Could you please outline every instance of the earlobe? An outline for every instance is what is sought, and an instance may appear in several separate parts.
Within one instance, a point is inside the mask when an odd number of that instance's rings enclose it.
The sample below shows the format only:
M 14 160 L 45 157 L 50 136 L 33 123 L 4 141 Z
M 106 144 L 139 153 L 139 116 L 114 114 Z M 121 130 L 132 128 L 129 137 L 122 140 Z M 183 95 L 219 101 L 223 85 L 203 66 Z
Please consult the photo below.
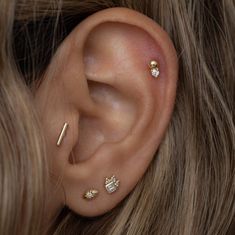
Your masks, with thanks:
M 79 214 L 86 216 L 95 216 L 100 215 L 110 210 L 129 194 L 144 174 L 158 147 L 163 138 L 170 120 L 174 105 L 178 75 L 178 68 L 176 52 L 167 34 L 154 22 L 142 14 L 126 9 L 118 8 L 105 10 L 95 14 L 82 22 L 68 37 L 63 43 L 50 67 L 55 73 L 50 92 L 51 99 L 44 105 L 45 109 L 56 108 L 57 118 L 49 110 L 44 125 L 48 126 L 48 119 L 54 119 L 57 128 L 49 129 L 46 134 L 51 142 L 58 132 L 58 126 L 68 123 L 69 127 L 66 134 L 62 131 L 60 137 L 60 146 L 51 147 L 50 151 L 53 155 L 53 170 L 59 176 L 63 170 L 63 179 L 62 183 L 66 194 L 66 205 Z M 39 89 L 37 98 L 41 107 L 46 88 L 45 83 L 48 87 L 48 77 L 44 77 L 44 83 Z M 53 100 L 60 100 L 60 104 L 49 103 Z

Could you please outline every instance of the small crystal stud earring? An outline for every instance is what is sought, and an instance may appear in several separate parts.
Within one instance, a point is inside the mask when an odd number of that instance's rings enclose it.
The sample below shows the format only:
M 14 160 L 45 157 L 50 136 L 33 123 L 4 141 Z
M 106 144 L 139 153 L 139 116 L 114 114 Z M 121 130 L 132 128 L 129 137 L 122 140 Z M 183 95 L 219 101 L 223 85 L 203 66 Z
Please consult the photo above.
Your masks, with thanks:
M 90 200 L 91 200 L 98 196 L 98 192 L 99 194 L 98 190 L 94 189 L 90 189 L 92 190 L 89 190 L 86 192 L 85 193 L 83 197 L 85 198 L 83 199 Z
M 153 60 L 149 63 L 149 66 L 151 70 L 151 74 L 154 78 L 158 78 L 160 74 L 160 71 L 159 70 L 157 61 Z
M 110 178 L 106 178 L 105 181 L 105 187 L 107 192 L 111 194 L 111 193 L 115 192 L 118 188 L 120 183 L 120 180 L 116 179 L 116 177 L 114 175 Z

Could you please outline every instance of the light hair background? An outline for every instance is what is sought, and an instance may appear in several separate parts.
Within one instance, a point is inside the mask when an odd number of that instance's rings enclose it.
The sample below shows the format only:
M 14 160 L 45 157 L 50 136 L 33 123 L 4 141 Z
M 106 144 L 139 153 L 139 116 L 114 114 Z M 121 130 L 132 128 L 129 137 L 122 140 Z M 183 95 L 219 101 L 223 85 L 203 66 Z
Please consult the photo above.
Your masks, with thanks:
M 231 0 L 106 0 L 0 0 L 0 234 L 42 235 L 42 219 L 44 211 L 44 200 L 49 179 L 43 139 L 32 101 L 33 92 L 56 49 L 69 32 L 80 22 L 88 16 L 100 10 L 112 7 L 127 7 L 138 11 L 152 18 L 168 32 L 177 50 L 180 67 L 179 80 L 175 110 L 166 135 L 145 175 L 131 194 L 114 210 L 103 216 L 91 219 L 82 218 L 65 208 L 52 225 L 49 234 L 59 235 L 63 234 L 112 235 L 223 235 L 227 234 L 235 215 L 235 113 L 235 52 L 234 48 L 235 28 L 235 2 Z

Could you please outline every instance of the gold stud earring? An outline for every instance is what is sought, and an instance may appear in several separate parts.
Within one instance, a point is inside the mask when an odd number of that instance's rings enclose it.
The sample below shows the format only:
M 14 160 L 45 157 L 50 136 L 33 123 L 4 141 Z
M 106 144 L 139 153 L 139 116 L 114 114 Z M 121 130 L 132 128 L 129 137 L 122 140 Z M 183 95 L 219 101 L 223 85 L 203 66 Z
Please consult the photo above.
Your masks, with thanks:
M 116 191 L 119 187 L 120 183 L 120 180 L 116 179 L 116 177 L 114 175 L 110 178 L 106 178 L 105 181 L 105 187 L 107 192 L 111 194 L 112 193 Z
M 159 70 L 157 61 L 153 60 L 151 62 L 150 60 L 149 66 L 151 70 L 151 74 L 154 78 L 158 78 L 160 74 L 160 71 Z
M 66 134 L 67 130 L 69 126 L 69 124 L 68 123 L 64 123 L 64 125 L 61 131 L 57 141 L 57 146 L 60 146 Z
M 86 191 L 83 196 L 83 198 L 87 200 L 91 200 L 98 196 L 98 192 L 99 194 L 98 190 L 94 189 L 89 189 L 91 190 Z

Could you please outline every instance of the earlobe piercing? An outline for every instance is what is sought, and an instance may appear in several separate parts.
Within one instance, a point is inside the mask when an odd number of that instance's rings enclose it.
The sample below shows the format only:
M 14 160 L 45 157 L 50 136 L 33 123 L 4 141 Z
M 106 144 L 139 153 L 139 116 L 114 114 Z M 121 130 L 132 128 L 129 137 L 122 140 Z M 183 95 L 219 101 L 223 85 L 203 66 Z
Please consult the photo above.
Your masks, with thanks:
M 114 192 L 119 188 L 120 180 L 119 180 L 115 178 L 117 177 L 113 176 L 110 178 L 106 178 L 105 181 L 105 187 L 107 192 L 111 194 L 112 193 Z
M 66 134 L 69 124 L 68 123 L 64 123 L 64 125 L 58 138 L 57 145 L 58 146 L 60 146 Z
M 116 178 L 114 175 L 110 178 L 105 178 L 105 187 L 106 191 L 110 194 L 114 193 L 119 188 L 120 180 L 116 179 Z M 91 189 L 87 191 L 86 191 L 83 196 L 83 198 L 87 200 L 91 200 L 97 197 L 99 193 L 99 191 L 95 189 Z
M 157 61 L 153 60 L 149 63 L 149 66 L 151 70 L 151 74 L 154 78 L 158 78 L 160 74 L 160 71 L 159 70 Z
M 98 190 L 94 189 L 90 189 L 92 190 L 89 190 L 86 192 L 85 193 L 83 197 L 85 198 L 83 199 L 90 200 L 91 200 L 98 196 L 98 192 L 99 194 Z

